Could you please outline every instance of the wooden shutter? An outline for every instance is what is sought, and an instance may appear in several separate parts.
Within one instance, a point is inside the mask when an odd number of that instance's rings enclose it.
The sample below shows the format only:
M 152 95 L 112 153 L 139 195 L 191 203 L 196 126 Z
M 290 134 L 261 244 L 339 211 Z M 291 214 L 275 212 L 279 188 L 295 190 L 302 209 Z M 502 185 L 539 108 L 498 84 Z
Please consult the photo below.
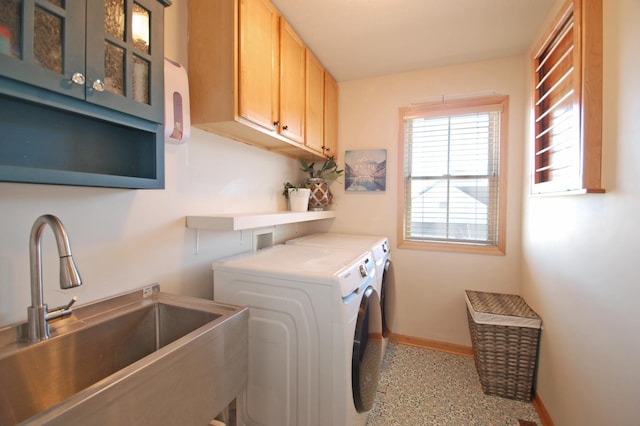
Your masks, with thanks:
M 591 192 L 603 192 L 600 186 L 602 80 L 602 14 L 601 0 L 570 0 L 565 5 L 550 31 L 533 58 L 534 80 L 535 146 L 534 152 L 532 192 L 537 193 L 568 191 Z

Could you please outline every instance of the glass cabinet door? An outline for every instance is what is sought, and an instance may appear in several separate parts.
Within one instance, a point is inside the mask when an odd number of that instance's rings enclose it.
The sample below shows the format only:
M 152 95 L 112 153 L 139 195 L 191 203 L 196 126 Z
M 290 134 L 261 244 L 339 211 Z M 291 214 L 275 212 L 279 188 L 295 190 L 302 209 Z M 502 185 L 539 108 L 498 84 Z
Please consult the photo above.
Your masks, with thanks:
M 0 75 L 79 98 L 84 98 L 85 2 L 61 0 L 1 0 L 0 5 Z
M 87 73 L 90 79 L 90 86 L 87 92 L 87 100 L 105 106 L 161 123 L 164 115 L 163 101 L 164 73 L 162 24 L 163 24 L 163 6 L 156 0 L 105 0 L 101 2 L 93 1 L 88 2 L 87 19 Z

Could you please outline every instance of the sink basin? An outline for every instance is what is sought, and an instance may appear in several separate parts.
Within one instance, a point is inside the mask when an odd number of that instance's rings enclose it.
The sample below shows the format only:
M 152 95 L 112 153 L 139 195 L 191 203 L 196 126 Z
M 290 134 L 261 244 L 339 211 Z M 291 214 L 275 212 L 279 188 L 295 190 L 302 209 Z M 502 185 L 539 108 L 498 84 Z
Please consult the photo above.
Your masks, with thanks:
M 143 297 L 141 291 L 75 309 L 71 317 L 52 322 L 52 339 L 32 344 L 16 341 L 0 348 L 0 376 L 3 382 L 0 392 L 0 425 L 25 424 L 183 424 L 207 424 L 238 395 L 246 384 L 248 309 L 205 300 L 164 294 L 156 290 L 148 297 Z

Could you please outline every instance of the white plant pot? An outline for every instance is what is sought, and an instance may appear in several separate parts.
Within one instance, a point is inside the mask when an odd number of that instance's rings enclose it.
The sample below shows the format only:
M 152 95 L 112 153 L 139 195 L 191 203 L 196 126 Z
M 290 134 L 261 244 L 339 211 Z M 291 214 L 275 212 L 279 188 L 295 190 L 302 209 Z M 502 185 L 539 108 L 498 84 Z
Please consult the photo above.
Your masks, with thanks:
M 307 188 L 289 188 L 288 191 L 289 195 L 290 209 L 291 211 L 300 212 L 308 211 L 308 207 L 310 195 L 310 190 Z

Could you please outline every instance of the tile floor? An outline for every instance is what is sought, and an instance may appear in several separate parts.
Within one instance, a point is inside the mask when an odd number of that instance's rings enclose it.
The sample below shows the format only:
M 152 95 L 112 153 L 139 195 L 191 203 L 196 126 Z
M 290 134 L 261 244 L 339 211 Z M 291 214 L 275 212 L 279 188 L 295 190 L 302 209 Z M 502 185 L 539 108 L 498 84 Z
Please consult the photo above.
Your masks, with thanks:
M 385 426 L 398 425 L 425 426 L 429 425 L 444 426 L 478 426 L 519 425 L 518 419 L 542 424 L 532 404 L 483 394 L 472 358 L 403 345 L 389 343 L 383 363 L 376 401 L 368 417 L 367 426 Z

